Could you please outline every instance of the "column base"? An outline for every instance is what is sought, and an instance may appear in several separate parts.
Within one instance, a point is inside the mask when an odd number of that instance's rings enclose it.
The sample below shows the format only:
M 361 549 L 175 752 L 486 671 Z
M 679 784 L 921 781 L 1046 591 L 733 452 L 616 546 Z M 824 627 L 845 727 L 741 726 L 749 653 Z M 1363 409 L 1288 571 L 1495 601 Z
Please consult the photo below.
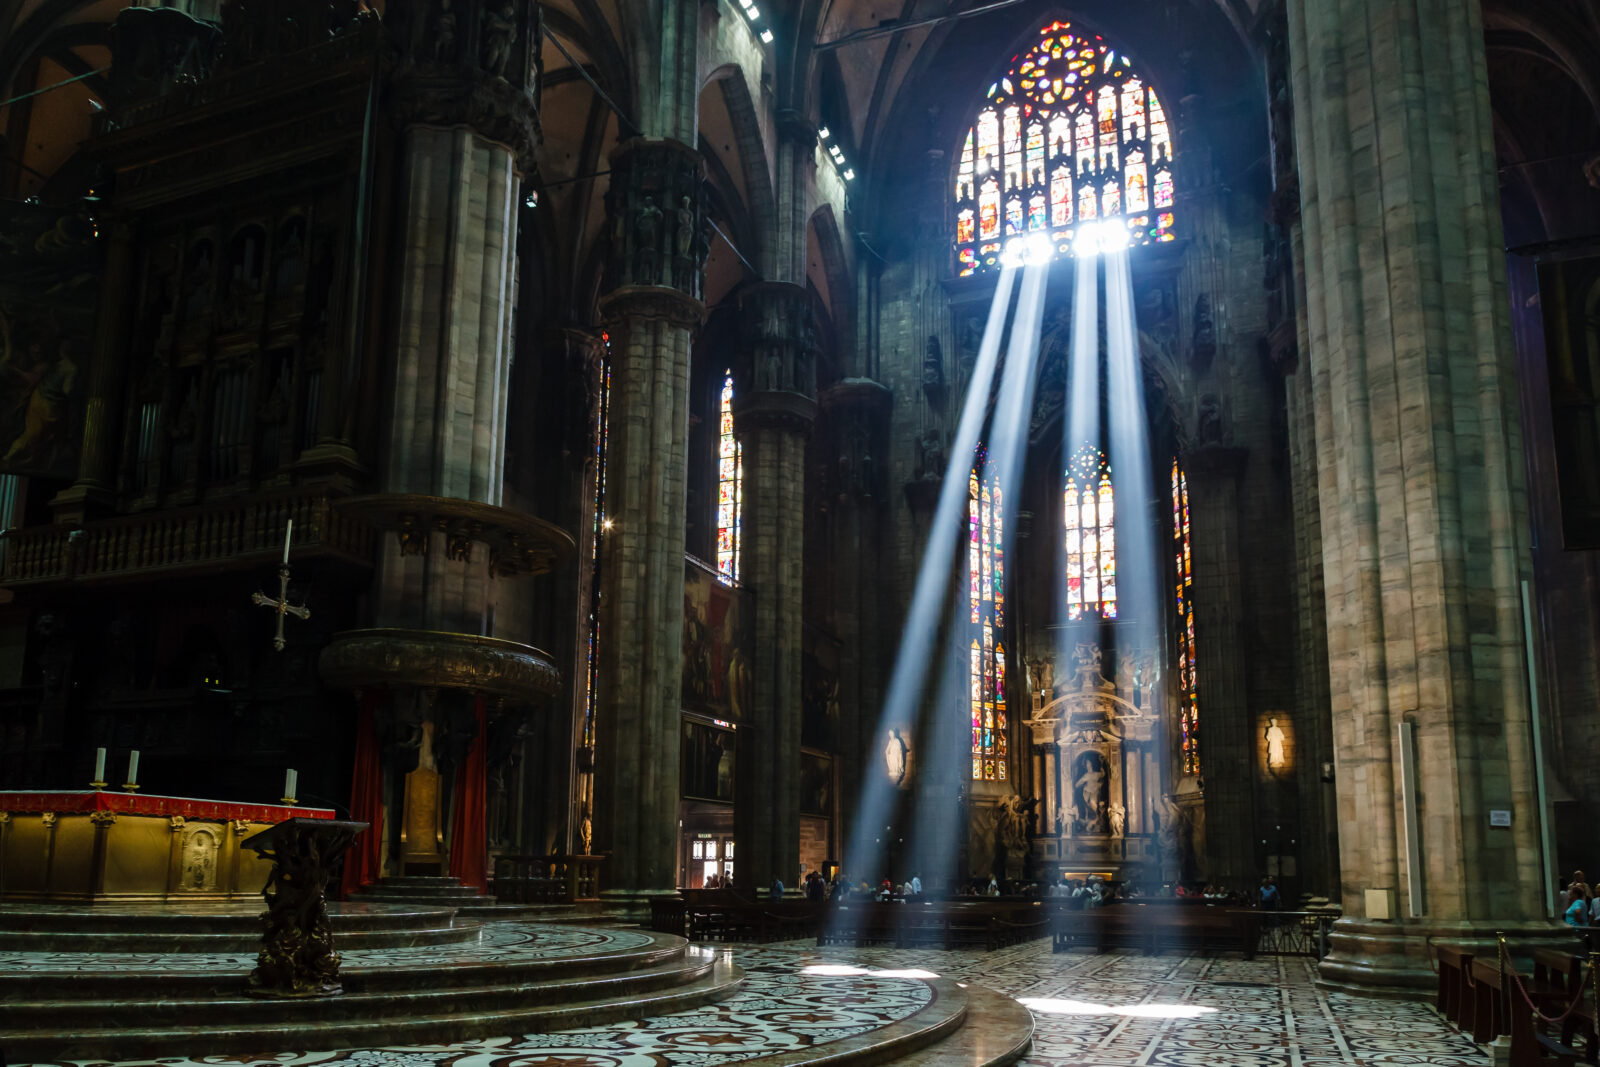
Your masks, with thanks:
M 677 889 L 608 889 L 600 892 L 599 896 L 605 917 L 612 919 L 621 919 L 648 925 L 651 917 L 651 900 L 666 898 L 676 898 L 680 895 Z
M 1531 942 L 1549 943 L 1549 947 L 1558 947 L 1563 940 L 1577 944 L 1568 927 L 1551 921 L 1525 920 L 1450 922 L 1405 921 L 1401 922 L 1342 919 L 1335 922 L 1330 930 L 1330 953 L 1320 962 L 1318 985 L 1327 990 L 1371 997 L 1421 999 L 1432 995 L 1438 985 L 1431 954 L 1432 945 L 1440 943 L 1473 951 L 1475 955 L 1494 959 L 1496 932 L 1504 933 L 1516 951 Z M 1526 961 L 1519 961 L 1519 968 L 1527 972 Z

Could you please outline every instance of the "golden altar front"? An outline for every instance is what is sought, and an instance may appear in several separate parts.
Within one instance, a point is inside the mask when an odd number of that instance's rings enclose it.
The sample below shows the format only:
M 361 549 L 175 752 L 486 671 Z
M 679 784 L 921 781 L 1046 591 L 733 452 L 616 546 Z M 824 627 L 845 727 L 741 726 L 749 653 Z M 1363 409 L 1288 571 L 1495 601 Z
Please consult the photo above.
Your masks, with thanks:
M 94 790 L 0 792 L 0 900 L 11 902 L 166 902 L 257 898 L 265 884 L 273 864 L 240 847 L 245 838 L 293 817 L 332 819 L 332 810 L 280 804 L 253 804 Z

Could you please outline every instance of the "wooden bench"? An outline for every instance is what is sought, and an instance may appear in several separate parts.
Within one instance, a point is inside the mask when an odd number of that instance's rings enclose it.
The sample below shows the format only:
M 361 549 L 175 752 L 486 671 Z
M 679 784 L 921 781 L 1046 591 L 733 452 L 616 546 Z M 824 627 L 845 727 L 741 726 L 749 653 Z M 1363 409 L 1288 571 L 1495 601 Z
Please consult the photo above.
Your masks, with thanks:
M 1123 948 L 1154 955 L 1171 950 L 1209 954 L 1232 951 L 1252 958 L 1259 933 L 1262 913 L 1218 907 L 1170 906 L 1129 902 L 1095 907 L 1061 908 L 1054 915 L 1052 948 L 1055 953 L 1086 946 L 1100 953 L 1112 948 Z
M 1472 1029 L 1472 1012 L 1473 1000 L 1467 985 L 1474 957 L 1472 953 L 1442 945 L 1434 945 L 1434 952 L 1438 967 L 1438 987 L 1436 1005 L 1440 1015 L 1466 1033 Z

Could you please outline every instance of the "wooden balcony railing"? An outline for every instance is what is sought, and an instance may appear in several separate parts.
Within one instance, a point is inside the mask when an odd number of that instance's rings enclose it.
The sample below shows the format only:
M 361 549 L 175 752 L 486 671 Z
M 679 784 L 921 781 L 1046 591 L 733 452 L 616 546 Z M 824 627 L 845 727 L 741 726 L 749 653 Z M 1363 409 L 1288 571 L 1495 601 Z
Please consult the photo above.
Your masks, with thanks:
M 332 499 L 318 492 L 255 497 L 89 522 L 79 527 L 58 524 L 7 531 L 0 559 L 0 585 L 14 587 L 64 582 L 110 582 L 154 575 L 171 576 L 187 571 L 215 571 L 218 564 L 235 561 L 252 567 L 281 554 L 286 525 L 292 517 L 294 550 L 369 565 L 374 557 L 376 534 L 354 514 L 334 509 Z
M 493 891 L 499 903 L 534 904 L 565 904 L 599 899 L 598 874 L 603 857 L 588 855 L 501 855 L 495 858 Z

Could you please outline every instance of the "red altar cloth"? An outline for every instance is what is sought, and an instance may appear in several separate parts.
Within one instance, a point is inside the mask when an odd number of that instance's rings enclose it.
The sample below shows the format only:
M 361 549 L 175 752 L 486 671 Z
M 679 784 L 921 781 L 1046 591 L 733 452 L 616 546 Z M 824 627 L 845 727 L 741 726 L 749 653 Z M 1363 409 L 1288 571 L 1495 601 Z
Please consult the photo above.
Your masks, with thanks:
M 275 804 L 258 804 L 173 797 L 136 793 L 87 790 L 59 790 L 55 791 L 0 791 L 0 811 L 78 813 L 109 811 L 121 814 L 159 816 L 181 816 L 185 818 L 221 820 L 234 819 L 262 823 L 276 823 L 295 817 L 325 819 L 334 818 L 334 810 Z

